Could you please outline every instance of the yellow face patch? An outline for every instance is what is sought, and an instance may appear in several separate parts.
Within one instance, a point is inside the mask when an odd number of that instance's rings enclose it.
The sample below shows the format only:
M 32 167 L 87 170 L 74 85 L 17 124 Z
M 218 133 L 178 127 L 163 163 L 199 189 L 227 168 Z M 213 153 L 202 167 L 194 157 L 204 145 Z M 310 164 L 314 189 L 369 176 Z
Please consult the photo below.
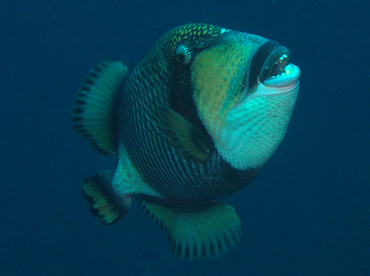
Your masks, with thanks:
M 225 121 L 225 117 L 227 113 L 239 100 L 245 88 L 248 62 L 253 52 L 253 44 L 242 44 L 230 39 L 219 45 L 204 50 L 197 55 L 192 65 L 192 79 L 194 91 L 194 99 L 200 117 L 212 137 L 219 137 L 219 132 Z

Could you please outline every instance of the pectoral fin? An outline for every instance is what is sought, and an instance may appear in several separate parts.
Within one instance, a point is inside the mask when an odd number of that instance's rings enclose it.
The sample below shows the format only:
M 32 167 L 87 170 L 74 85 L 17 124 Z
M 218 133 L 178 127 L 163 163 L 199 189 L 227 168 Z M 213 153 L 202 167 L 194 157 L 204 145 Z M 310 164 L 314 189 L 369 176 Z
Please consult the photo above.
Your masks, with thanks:
M 166 107 L 162 107 L 161 110 L 162 119 L 160 127 L 163 132 L 175 147 L 179 149 L 183 154 L 188 156 L 196 160 L 204 160 L 208 157 L 210 150 L 213 146 L 211 139 L 207 133 L 206 133 L 200 128 L 186 120 L 184 117 L 170 108 Z

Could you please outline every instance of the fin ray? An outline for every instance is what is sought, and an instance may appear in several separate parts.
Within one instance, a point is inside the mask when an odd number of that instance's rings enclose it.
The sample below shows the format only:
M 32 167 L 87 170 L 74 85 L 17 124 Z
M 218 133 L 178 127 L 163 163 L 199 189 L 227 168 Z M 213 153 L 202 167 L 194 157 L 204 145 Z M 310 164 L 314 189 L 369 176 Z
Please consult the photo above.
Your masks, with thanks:
M 239 244 L 242 233 L 241 228 L 241 221 L 234 208 L 227 204 L 216 201 L 209 203 L 205 206 L 191 207 L 173 207 L 148 196 L 140 195 L 138 198 L 139 204 L 146 214 L 166 231 L 171 244 L 172 250 L 175 256 L 185 259 L 192 260 L 198 260 L 211 259 L 222 255 L 232 250 Z
M 117 152 L 118 144 L 117 140 L 116 111 L 116 102 L 119 89 L 123 81 L 128 74 L 128 68 L 119 61 L 104 61 L 95 65 L 90 71 L 85 81 L 77 93 L 75 98 L 72 116 L 72 127 L 88 139 L 96 150 L 107 155 Z
M 161 126 L 162 131 L 164 132 L 166 136 L 176 148 L 180 149 L 182 153 L 193 158 L 194 159 L 203 161 L 208 157 L 211 146 L 209 139 L 206 139 L 205 135 L 193 124 L 188 121 L 181 115 L 168 107 L 162 107 L 161 110 L 162 119 Z
M 88 178 L 87 178 L 83 184 L 82 190 L 84 199 L 90 203 L 90 211 L 93 215 L 97 217 L 99 221 L 103 224 L 109 224 L 114 223 L 123 217 L 129 209 L 131 205 L 131 196 L 117 198 L 113 192 L 111 187 L 111 183 L 113 176 L 113 171 L 100 171 Z

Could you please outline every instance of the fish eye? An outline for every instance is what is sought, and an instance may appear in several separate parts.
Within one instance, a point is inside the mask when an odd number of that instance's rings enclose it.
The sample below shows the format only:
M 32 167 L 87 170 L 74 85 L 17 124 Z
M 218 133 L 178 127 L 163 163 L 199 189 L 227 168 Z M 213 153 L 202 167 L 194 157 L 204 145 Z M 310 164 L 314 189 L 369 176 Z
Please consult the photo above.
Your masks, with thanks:
M 184 64 L 184 65 L 189 63 L 191 59 L 191 55 L 192 55 L 191 51 L 187 45 L 181 44 L 179 46 L 178 44 L 175 54 L 176 54 L 176 58 L 180 63 Z

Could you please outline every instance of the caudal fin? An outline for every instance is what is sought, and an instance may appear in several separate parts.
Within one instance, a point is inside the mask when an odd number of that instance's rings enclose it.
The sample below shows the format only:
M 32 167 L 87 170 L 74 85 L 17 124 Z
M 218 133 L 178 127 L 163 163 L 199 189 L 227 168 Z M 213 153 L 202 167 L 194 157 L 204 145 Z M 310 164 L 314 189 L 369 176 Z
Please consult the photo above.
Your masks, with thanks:
M 175 207 L 159 202 L 152 198 L 145 196 L 138 196 L 139 205 L 147 215 L 167 232 L 174 256 L 190 260 L 203 260 L 218 257 L 234 249 L 239 243 L 242 235 L 241 222 L 234 208 L 227 204 L 216 201 L 200 207 L 193 208 L 179 207 Z

